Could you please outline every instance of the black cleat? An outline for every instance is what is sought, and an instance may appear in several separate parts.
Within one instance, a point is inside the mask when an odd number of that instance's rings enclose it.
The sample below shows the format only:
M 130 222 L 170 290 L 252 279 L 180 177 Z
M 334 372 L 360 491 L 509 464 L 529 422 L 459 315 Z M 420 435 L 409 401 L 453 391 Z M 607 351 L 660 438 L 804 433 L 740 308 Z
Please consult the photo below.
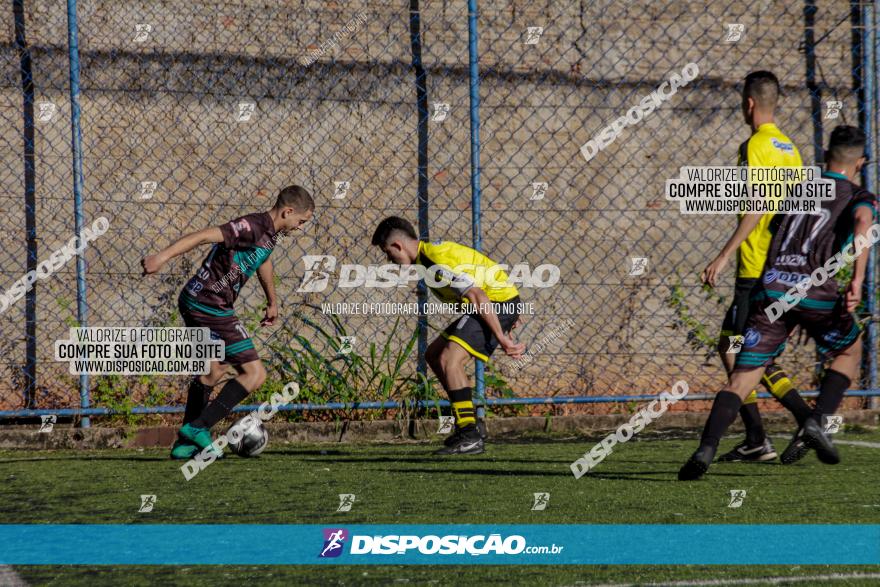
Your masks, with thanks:
M 454 445 L 458 443 L 462 436 L 461 427 L 456 426 L 452 434 L 451 434 L 444 439 L 443 443 L 445 447 L 449 447 Z
M 748 441 L 744 440 L 731 450 L 718 458 L 718 462 L 764 462 L 772 460 L 776 458 L 777 454 L 772 444 L 766 437 L 762 445 L 749 445 Z
M 678 473 L 678 480 L 683 481 L 696 480 L 702 477 L 708 470 L 713 460 L 716 449 L 708 446 L 699 448 L 681 468 Z
M 780 458 L 782 464 L 789 465 L 797 462 L 803 458 L 809 452 L 809 448 L 803 438 L 803 427 L 800 427 L 795 433 L 787 448 L 783 452 Z
M 480 454 L 484 452 L 484 443 L 475 425 L 471 425 L 460 429 L 457 429 L 455 433 L 444 441 L 444 447 L 436 451 L 434 454 L 441 455 L 470 454 Z
M 810 418 L 804 423 L 803 430 L 802 439 L 807 446 L 815 450 L 820 461 L 826 464 L 838 464 L 840 461 L 840 457 L 836 448 L 833 444 L 829 436 L 825 434 L 820 425 L 816 420 Z
M 443 444 L 447 447 L 452 446 L 458 442 L 461 436 L 461 429 L 457 426 L 451 435 L 444 439 Z M 478 420 L 476 424 L 476 428 L 481 439 L 485 442 L 488 437 L 486 426 L 484 420 Z
M 478 433 L 479 433 L 481 440 L 486 441 L 488 437 L 488 434 L 486 424 L 484 419 L 478 419 L 476 424 Z

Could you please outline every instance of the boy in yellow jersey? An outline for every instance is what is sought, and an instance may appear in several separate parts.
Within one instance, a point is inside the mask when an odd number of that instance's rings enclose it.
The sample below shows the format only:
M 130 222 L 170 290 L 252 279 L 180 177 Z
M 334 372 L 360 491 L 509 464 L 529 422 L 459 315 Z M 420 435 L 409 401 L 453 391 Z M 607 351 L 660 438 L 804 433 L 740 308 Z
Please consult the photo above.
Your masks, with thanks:
M 405 266 L 416 265 L 422 270 L 427 287 L 444 303 L 469 303 L 463 316 L 455 320 L 427 348 L 426 359 L 449 397 L 456 425 L 454 433 L 444 441 L 444 446 L 435 454 L 479 454 L 484 452 L 484 436 L 478 428 L 470 384 L 465 368 L 471 356 L 487 361 L 498 345 L 511 357 L 519 358 L 525 350 L 525 345 L 515 341 L 510 334 L 518 318 L 519 294 L 499 265 L 472 248 L 449 241 L 424 242 L 419 240 L 413 226 L 404 218 L 388 217 L 380 222 L 371 240 L 373 246 L 379 246 L 390 262 Z
M 763 270 L 772 235 L 769 229 L 773 214 L 769 213 L 762 216 L 756 227 L 743 240 L 737 238 L 745 228 L 741 215 L 737 229 L 716 259 L 702 272 L 702 281 L 714 287 L 717 277 L 735 251 L 737 255 L 737 273 L 733 301 L 723 321 L 718 350 L 728 375 L 732 372 L 736 355 L 729 352 L 731 336 L 743 335 L 749 311 L 749 300 L 760 286 L 759 279 Z M 774 123 L 774 115 L 780 92 L 779 80 L 770 71 L 755 71 L 746 76 L 742 94 L 742 109 L 745 121 L 753 131 L 752 136 L 740 146 L 738 165 L 752 167 L 802 167 L 802 161 L 796 146 Z M 717 460 L 721 461 L 767 461 L 775 459 L 777 455 L 765 433 L 757 403 L 757 392 L 753 391 L 742 403 L 740 411 L 746 430 L 746 439 Z M 789 409 L 800 399 L 791 381 L 780 366 L 774 362 L 767 366 L 761 381 L 771 394 Z M 742 241 L 738 249 L 733 243 Z

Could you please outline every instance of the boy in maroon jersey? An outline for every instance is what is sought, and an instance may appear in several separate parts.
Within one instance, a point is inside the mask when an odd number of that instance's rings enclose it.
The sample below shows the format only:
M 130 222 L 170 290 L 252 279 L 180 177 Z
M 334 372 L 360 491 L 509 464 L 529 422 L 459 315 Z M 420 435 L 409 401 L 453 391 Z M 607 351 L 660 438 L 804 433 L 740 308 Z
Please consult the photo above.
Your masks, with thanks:
M 195 377 L 189 386 L 183 424 L 171 453 L 173 459 L 188 459 L 212 445 L 211 427 L 228 415 L 232 409 L 265 382 L 266 371 L 246 330 L 234 313 L 233 305 L 242 287 L 255 272 L 269 302 L 261 325 L 272 325 L 278 316 L 272 264 L 269 258 L 279 237 L 293 230 L 297 230 L 313 216 L 314 202 L 308 191 L 297 185 L 282 189 L 273 208 L 268 211 L 249 214 L 224 224 L 186 235 L 158 253 L 146 256 L 142 261 L 144 275 L 156 273 L 169 260 L 203 244 L 214 243 L 197 273 L 189 280 L 178 300 L 179 308 L 187 327 L 208 327 L 212 337 L 222 339 L 225 344 L 225 360 L 212 362 L 209 374 Z M 209 401 L 211 390 L 225 374 L 225 365 L 232 365 L 239 375 L 227 382 L 213 400 Z
M 782 351 L 795 326 L 800 326 L 815 340 L 819 351 L 831 362 L 821 379 L 818 399 L 812 409 L 799 396 L 786 407 L 795 415 L 799 428 L 781 457 L 782 464 L 793 464 L 814 448 L 820 461 L 833 465 L 840 461 L 839 454 L 822 427 L 822 417 L 834 414 L 853 380 L 857 379 L 861 360 L 861 331 L 853 312 L 860 304 L 870 245 L 880 238 L 880 225 L 873 224 L 877 196 L 852 182 L 867 161 L 865 154 L 866 136 L 861 130 L 850 126 L 837 126 L 831 135 L 824 178 L 835 181 L 835 199 L 822 201 L 820 213 L 808 215 L 777 214 L 771 227 L 773 235 L 761 279 L 761 288 L 752 299 L 742 347 L 726 386 L 716 395 L 697 450 L 678 472 L 679 480 L 695 480 L 703 476 L 711 465 L 721 437 L 735 418 L 743 399 L 758 383 L 764 370 Z M 851 281 L 843 294 L 833 276 L 848 260 L 853 262 Z M 750 214 L 744 217 L 743 223 L 757 224 L 760 215 Z M 790 290 L 803 291 L 799 299 L 792 298 Z

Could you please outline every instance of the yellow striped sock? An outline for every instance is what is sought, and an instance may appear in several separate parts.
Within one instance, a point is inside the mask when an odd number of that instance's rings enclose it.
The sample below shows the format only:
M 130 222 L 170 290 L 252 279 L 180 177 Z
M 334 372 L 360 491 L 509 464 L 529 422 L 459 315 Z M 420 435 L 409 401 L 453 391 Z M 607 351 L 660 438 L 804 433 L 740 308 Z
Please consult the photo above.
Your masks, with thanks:
M 462 427 L 467 425 L 476 423 L 474 405 L 471 400 L 467 400 L 467 401 L 453 402 L 452 406 L 456 424 L 457 426 Z
M 795 387 L 782 369 L 780 368 L 774 371 L 769 376 L 765 373 L 762 377 L 762 383 L 774 397 L 780 399 Z

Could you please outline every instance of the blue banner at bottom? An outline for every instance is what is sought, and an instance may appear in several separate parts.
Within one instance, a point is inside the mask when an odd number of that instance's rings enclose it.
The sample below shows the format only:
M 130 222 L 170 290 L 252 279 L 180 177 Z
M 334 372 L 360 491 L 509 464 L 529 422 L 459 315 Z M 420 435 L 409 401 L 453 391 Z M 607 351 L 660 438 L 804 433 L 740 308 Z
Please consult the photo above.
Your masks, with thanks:
M 25 565 L 87 564 L 92 565 L 189 565 L 212 564 L 238 565 L 367 564 L 628 564 L 663 565 L 710 564 L 743 565 L 880 564 L 880 525 L 368 525 L 340 524 L 336 525 L 0 525 L 0 564 Z

